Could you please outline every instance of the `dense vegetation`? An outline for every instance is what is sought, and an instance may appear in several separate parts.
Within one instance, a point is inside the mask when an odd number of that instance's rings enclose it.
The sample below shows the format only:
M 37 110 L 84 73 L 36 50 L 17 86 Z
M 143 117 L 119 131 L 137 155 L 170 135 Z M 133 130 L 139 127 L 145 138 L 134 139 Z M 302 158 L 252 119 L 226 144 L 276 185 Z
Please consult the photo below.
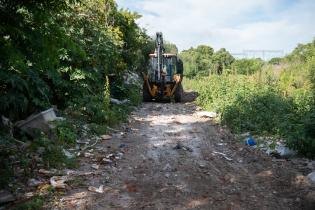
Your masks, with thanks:
M 6 126 L 0 123 L 0 187 L 7 186 L 7 182 L 18 177 L 25 178 L 33 175 L 36 167 L 50 168 L 54 167 L 75 166 L 74 162 L 65 156 L 63 149 L 73 145 L 77 139 L 87 134 L 105 134 L 108 127 L 124 119 L 131 106 L 140 102 L 139 87 L 133 84 L 124 83 L 123 75 L 127 72 L 140 72 L 147 63 L 147 55 L 151 49 L 153 43 L 146 34 L 135 22 L 140 16 L 125 10 L 118 9 L 114 0 L 30 0 L 26 1 L 12 0 L 1 0 L 0 5 L 0 97 L 0 116 L 7 118 L 13 123 L 35 113 L 42 111 L 55 105 L 66 120 L 56 124 L 55 132 L 57 137 L 52 140 L 47 135 L 42 133 L 33 140 L 11 128 L 10 123 Z M 129 103 L 120 105 L 110 103 L 110 97 L 118 99 L 129 99 Z
M 182 51 L 179 56 L 183 60 L 185 72 L 185 76 L 190 78 L 198 76 L 205 76 L 214 73 L 218 74 L 222 74 L 223 69 L 230 69 L 233 62 L 235 60 L 231 54 L 223 48 L 216 52 L 209 46 L 201 45 L 196 48 L 191 48 L 187 50 Z
M 197 99 L 197 103 L 209 110 L 212 110 L 220 113 L 221 122 L 229 127 L 236 133 L 245 132 L 249 131 L 253 134 L 269 136 L 271 135 L 279 139 L 283 138 L 288 146 L 299 151 L 302 154 L 309 156 L 315 156 L 315 105 L 314 101 L 315 93 L 315 38 L 312 43 L 306 44 L 301 44 L 290 54 L 284 58 L 275 58 L 268 63 L 258 59 L 246 59 L 236 60 L 231 64 L 230 69 L 224 69 L 222 74 L 212 74 L 211 76 L 195 78 L 191 80 L 185 80 L 186 88 L 191 88 L 197 91 L 200 95 Z

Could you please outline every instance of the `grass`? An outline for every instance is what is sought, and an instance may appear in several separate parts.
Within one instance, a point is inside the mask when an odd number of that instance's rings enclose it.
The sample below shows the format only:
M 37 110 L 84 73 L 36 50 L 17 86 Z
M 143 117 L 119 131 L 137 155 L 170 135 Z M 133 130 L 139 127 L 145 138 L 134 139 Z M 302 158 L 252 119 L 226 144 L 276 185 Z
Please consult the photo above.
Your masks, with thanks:
M 207 110 L 215 111 L 220 113 L 220 121 L 223 125 L 227 125 L 234 133 L 250 132 L 262 136 L 273 136 L 278 139 L 283 138 L 288 146 L 299 151 L 302 155 L 313 157 L 315 153 L 315 137 L 311 131 L 314 126 L 313 120 L 315 111 L 314 106 L 314 94 L 311 76 L 315 71 L 313 60 L 312 65 L 308 64 L 299 64 L 299 70 L 296 64 L 289 65 L 284 69 L 276 70 L 270 65 L 265 66 L 262 70 L 252 75 L 225 74 L 221 75 L 214 75 L 191 80 L 186 79 L 184 84 L 186 89 L 193 89 L 199 93 L 197 100 L 198 104 Z

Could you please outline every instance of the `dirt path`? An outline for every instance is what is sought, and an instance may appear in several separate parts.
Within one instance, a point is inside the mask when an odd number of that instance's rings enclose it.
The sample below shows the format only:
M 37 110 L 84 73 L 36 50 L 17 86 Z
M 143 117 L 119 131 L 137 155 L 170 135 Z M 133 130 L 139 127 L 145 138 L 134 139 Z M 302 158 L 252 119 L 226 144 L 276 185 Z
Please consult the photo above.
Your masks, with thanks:
M 303 198 L 310 189 L 303 173 L 298 171 L 292 161 L 276 161 L 257 150 L 242 145 L 234 140 L 233 136 L 206 118 L 196 116 L 196 107 L 193 103 L 172 104 L 145 103 L 132 113 L 128 123 L 122 132 L 114 133 L 112 139 L 103 141 L 92 151 L 94 155 L 90 158 L 82 158 L 81 171 L 96 171 L 98 175 L 91 175 L 74 183 L 72 189 L 56 203 L 56 208 L 67 209 L 219 209 L 229 210 L 242 209 L 286 209 L 303 209 Z M 100 161 L 109 154 L 114 154 L 122 158 L 110 164 L 105 164 Z M 104 193 L 94 193 L 87 190 L 89 186 L 98 187 L 104 185 Z M 100 164 L 100 168 L 96 170 L 91 168 L 92 163 Z

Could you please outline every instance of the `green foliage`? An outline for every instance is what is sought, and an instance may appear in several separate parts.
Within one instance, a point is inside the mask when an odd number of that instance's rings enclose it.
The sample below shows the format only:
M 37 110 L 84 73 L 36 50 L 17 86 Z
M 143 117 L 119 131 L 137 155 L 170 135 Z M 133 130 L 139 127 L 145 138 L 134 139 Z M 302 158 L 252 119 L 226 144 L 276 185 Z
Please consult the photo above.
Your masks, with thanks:
M 264 65 L 264 61 L 260 59 L 254 58 L 256 59 L 243 59 L 235 60 L 233 64 L 232 65 L 232 69 L 236 71 L 237 75 L 238 74 L 248 75 L 253 74 L 262 69 L 263 65 Z
M 185 76 L 190 77 L 194 77 L 198 75 L 207 75 L 211 72 L 212 64 L 212 58 L 214 51 L 211 47 L 205 45 L 201 45 L 196 48 L 191 48 L 187 50 L 185 50 L 180 53 L 180 57 L 183 61 L 184 65 L 184 72 Z
M 178 49 L 176 45 L 170 42 L 164 42 L 164 46 L 166 54 L 167 53 L 178 54 Z
M 4 103 L 0 103 L 0 112 L 14 121 L 24 118 L 30 114 L 48 108 L 53 104 L 63 109 L 68 105 L 68 101 L 78 97 L 83 97 L 92 93 L 102 92 L 104 85 L 102 78 L 110 74 L 120 75 L 127 67 L 133 71 L 141 71 L 146 64 L 147 60 L 147 44 L 149 40 L 148 36 L 137 25 L 135 20 L 141 16 L 126 10 L 119 10 L 114 0 L 57 1 L 3 1 L 0 6 L 2 23 L 0 27 L 0 53 L 1 57 L 0 66 L 0 100 Z
M 38 209 L 42 209 L 43 205 L 44 207 L 45 201 L 43 196 L 41 196 L 37 195 L 33 197 L 28 201 L 24 203 L 20 204 L 13 208 L 15 210 L 29 210 Z
M 234 61 L 235 60 L 233 56 L 227 51 L 226 50 L 225 48 L 222 48 L 214 54 L 213 59 L 214 68 L 214 72 L 218 74 L 222 74 L 225 68 L 226 69 L 230 69 L 231 65 Z
M 110 102 L 110 89 L 109 80 L 108 76 L 105 77 L 104 94 L 104 100 L 103 98 L 104 107 L 102 107 L 106 110 L 110 109 L 109 108 Z
M 54 129 L 56 133 L 58 142 L 62 145 L 66 145 L 66 146 L 75 144 L 78 137 L 78 136 L 77 132 L 76 134 L 77 128 L 73 122 L 69 120 L 64 120 L 60 121 L 57 121 L 56 124 L 56 128 Z
M 236 70 L 236 74 L 211 75 L 210 77 L 204 77 L 197 79 L 185 81 L 186 88 L 190 88 L 196 90 L 200 94 L 196 102 L 208 110 L 212 110 L 220 113 L 221 123 L 230 127 L 233 131 L 237 133 L 250 131 L 253 134 L 272 136 L 280 138 L 284 138 L 288 146 L 298 151 L 305 156 L 314 157 L 315 151 L 315 79 L 315 45 L 311 44 L 300 45 L 286 58 L 277 65 L 268 65 L 263 68 L 264 62 L 256 59 L 236 60 L 232 65 Z
M 224 69 L 229 69 L 234 61 L 235 60 L 231 54 L 223 48 L 216 52 L 209 46 L 201 45 L 196 48 L 192 48 L 185 50 L 180 53 L 180 58 L 183 60 L 185 72 L 185 76 L 190 78 L 198 76 L 205 76 L 211 74 L 222 74 Z

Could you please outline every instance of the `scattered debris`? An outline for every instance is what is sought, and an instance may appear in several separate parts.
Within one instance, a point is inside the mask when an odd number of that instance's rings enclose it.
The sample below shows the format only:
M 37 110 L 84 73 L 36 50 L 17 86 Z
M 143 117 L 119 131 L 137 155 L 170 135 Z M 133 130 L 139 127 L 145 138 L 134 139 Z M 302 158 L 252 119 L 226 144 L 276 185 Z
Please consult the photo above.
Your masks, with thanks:
M 68 186 L 67 185 L 65 182 L 69 180 L 69 177 L 67 176 L 54 176 L 50 178 L 50 184 L 55 188 L 60 189 L 64 189 Z
M 280 156 L 283 157 L 289 157 L 294 156 L 298 153 L 296 151 L 292 150 L 285 146 L 281 145 L 277 145 L 275 149 Z
M 257 144 L 255 140 L 251 137 L 250 137 L 246 139 L 245 144 L 249 146 L 253 146 Z
M 86 158 L 90 158 L 94 156 L 92 153 L 86 152 L 84 154 L 85 159 Z
M 28 182 L 28 186 L 31 187 L 36 187 L 44 183 L 44 182 L 33 178 L 31 179 L 29 179 Z
M 108 158 L 103 158 L 102 161 L 107 164 L 110 164 L 114 162 L 110 159 Z
M 312 172 L 307 175 L 307 176 L 310 181 L 314 184 L 315 184 L 315 171 Z
M 200 164 L 199 165 L 200 168 L 205 168 L 206 166 L 206 165 L 202 163 Z
M 110 135 L 105 135 L 107 134 L 103 135 L 100 137 L 104 140 L 108 140 L 112 138 L 112 136 Z
M 129 146 L 126 144 L 121 144 L 120 143 L 119 148 L 127 148 Z
M 172 149 L 181 149 L 186 150 L 190 152 L 193 152 L 193 149 L 189 147 L 184 145 L 180 142 L 177 142 L 176 146 Z
M 163 168 L 164 172 L 165 171 L 171 170 L 171 166 L 168 162 Z
M 137 85 L 139 87 L 143 86 L 142 85 L 141 79 L 140 79 L 139 75 L 133 72 L 127 71 L 125 71 L 123 77 L 124 79 L 124 83 L 128 85 L 133 84 L 133 85 Z
M 230 161 L 234 160 L 228 157 L 227 156 L 226 154 L 219 152 L 213 151 L 212 154 L 216 154 L 221 155 L 227 160 Z
M 67 150 L 65 149 L 63 149 L 63 152 L 66 157 L 70 159 L 74 157 L 74 155 Z
M 15 199 L 15 198 L 12 193 L 11 193 L 8 191 L 4 190 L 0 190 L 0 204 L 2 204 L 14 201 Z
M 49 109 L 44 111 L 39 113 L 39 114 L 29 116 L 27 119 L 16 122 L 15 125 L 18 128 L 22 130 L 31 136 L 35 138 L 36 134 L 35 130 L 38 129 L 46 133 L 48 133 L 51 128 L 54 128 L 54 126 L 49 122 L 57 120 L 61 120 L 65 119 L 61 117 L 57 117 L 53 108 L 51 108 Z
M 114 104 L 120 105 L 125 104 L 130 102 L 130 100 L 126 99 L 122 100 L 114 99 L 115 98 L 110 98 L 110 102 Z
M 202 117 L 215 118 L 219 115 L 215 112 L 202 111 L 198 112 L 195 114 L 200 117 Z
M 35 193 L 33 192 L 27 192 L 29 193 L 25 193 L 24 196 L 27 200 L 28 199 L 31 198 L 35 196 Z
M 96 170 L 98 170 L 100 166 L 96 164 L 92 164 L 91 167 Z
M 57 172 L 57 170 L 55 169 L 48 170 L 44 169 L 39 169 L 39 171 L 37 171 L 41 174 L 50 176 L 48 175 L 55 175 Z
M 101 194 L 104 193 L 104 187 L 105 186 L 101 185 L 97 188 L 92 186 L 88 187 L 88 190 L 92 192 L 101 193 Z

